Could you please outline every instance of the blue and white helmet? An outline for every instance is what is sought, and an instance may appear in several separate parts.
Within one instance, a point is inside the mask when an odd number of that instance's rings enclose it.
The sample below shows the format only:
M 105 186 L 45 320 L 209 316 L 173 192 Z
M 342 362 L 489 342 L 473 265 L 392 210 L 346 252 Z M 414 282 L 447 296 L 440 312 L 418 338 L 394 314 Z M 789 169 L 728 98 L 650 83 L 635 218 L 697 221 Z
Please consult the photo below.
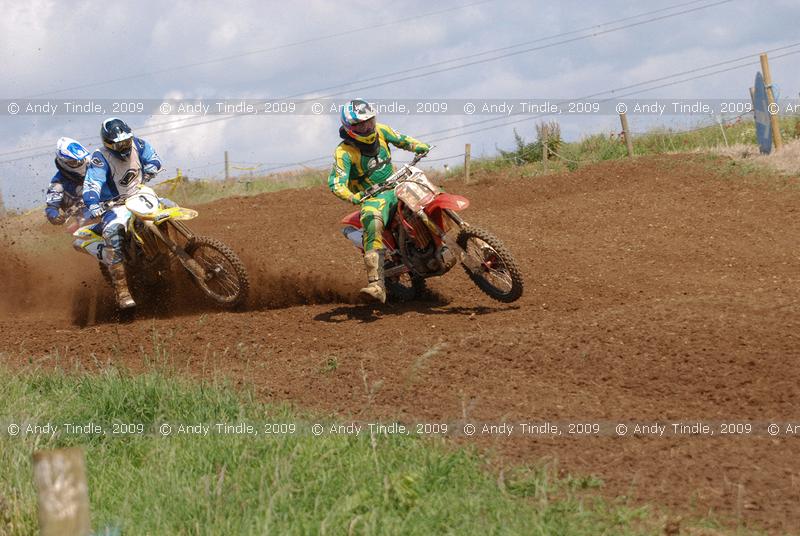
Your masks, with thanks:
M 363 143 L 372 144 L 376 138 L 376 114 L 374 109 L 370 103 L 364 99 L 357 98 L 350 101 L 345 105 L 341 109 L 340 121 L 346 133 L 352 138 Z
M 77 141 L 71 138 L 63 137 L 57 141 L 56 157 L 56 161 L 62 165 L 70 171 L 81 173 L 85 171 L 89 156 L 89 152 Z

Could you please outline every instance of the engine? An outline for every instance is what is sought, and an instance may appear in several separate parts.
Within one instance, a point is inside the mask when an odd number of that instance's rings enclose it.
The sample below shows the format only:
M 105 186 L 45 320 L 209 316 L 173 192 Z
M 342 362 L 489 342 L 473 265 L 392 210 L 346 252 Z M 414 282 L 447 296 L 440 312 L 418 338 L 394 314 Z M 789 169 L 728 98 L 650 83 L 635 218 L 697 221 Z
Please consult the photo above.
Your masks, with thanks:
M 438 247 L 425 223 L 413 214 L 407 213 L 404 219 L 413 227 L 414 237 L 410 236 L 403 227 L 400 243 L 401 251 L 411 264 L 416 272 L 427 275 L 439 275 L 448 271 L 458 260 L 456 255 L 444 244 Z

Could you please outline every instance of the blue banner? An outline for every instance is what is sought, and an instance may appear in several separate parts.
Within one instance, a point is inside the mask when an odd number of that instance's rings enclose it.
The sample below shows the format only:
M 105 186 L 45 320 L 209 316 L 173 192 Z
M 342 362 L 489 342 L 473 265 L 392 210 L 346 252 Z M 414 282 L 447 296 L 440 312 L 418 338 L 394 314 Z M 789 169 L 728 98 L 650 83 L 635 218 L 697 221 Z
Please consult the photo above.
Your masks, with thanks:
M 760 148 L 761 154 L 770 154 L 772 147 L 772 133 L 771 128 L 767 94 L 763 77 L 761 72 L 757 72 L 755 80 L 755 89 L 753 106 L 755 115 L 755 121 L 756 135 Z

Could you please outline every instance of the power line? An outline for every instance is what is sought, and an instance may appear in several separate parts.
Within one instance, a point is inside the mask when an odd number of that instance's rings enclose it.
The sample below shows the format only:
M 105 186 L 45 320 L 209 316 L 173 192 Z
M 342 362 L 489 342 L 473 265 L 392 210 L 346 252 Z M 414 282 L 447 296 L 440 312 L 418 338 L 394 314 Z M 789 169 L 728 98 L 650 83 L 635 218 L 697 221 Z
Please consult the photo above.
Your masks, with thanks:
M 237 58 L 301 45 L 351 34 L 352 32 L 347 31 L 300 41 L 242 53 L 235 55 L 181 65 L 145 73 L 141 73 L 99 82 L 94 82 L 82 85 L 36 94 L 22 98 L 27 99 L 56 94 L 75 89 L 80 89 L 157 74 L 225 61 Z M 481 0 L 479 1 L 405 18 L 370 26 L 370 29 L 385 27 L 420 18 L 428 17 L 496 1 L 497 0 Z M 131 127 L 137 134 L 148 135 L 152 133 L 143 129 L 157 128 L 164 125 L 179 122 L 194 120 L 194 116 L 166 121 L 147 127 Z M 0 153 L 0 158 L 24 152 L 49 148 L 51 144 L 31 147 Z M 92 134 L 86 134 L 75 138 L 87 137 Z M 708 0 L 695 0 L 699 2 Z M 138 132 L 141 128 L 144 132 Z
M 426 77 L 467 67 L 486 63 L 519 55 L 542 50 L 591 38 L 600 36 L 670 18 L 733 2 L 735 0 L 720 0 L 720 1 L 702 6 L 652 18 L 604 30 L 535 47 L 528 48 L 491 57 L 426 72 L 392 79 L 377 83 L 328 94 L 317 98 L 324 99 L 374 88 L 415 79 Z
M 679 84 L 734 70 L 759 64 L 759 62 L 749 62 L 751 63 L 731 67 L 696 76 L 673 82 L 663 84 L 622 95 L 617 96 L 599 101 L 605 102 L 623 97 Z M 554 113 L 544 113 L 531 116 L 525 118 L 496 125 L 489 126 L 436 139 L 430 140 L 430 142 L 442 141 L 459 137 L 466 135 L 524 122 L 552 115 Z M 772 57 L 771 60 L 774 60 L 793 55 L 800 54 L 800 50 L 791 52 Z M 457 127 L 449 130 L 462 129 L 466 127 Z M 578 100 L 587 97 L 580 97 L 573 100 Z
M 612 92 L 630 89 L 651 83 L 661 81 L 672 78 L 705 70 L 716 67 L 750 59 L 754 55 L 752 54 L 733 59 L 724 61 L 698 68 L 696 68 L 667 76 L 650 80 L 650 81 L 633 84 L 612 90 L 594 94 L 587 97 L 589 98 Z M 766 54 L 800 46 L 800 42 L 796 42 L 791 44 L 767 50 L 762 53 Z M 750 66 L 752 63 L 748 63 Z M 779 57 L 783 56 L 775 56 Z
M 673 82 L 663 84 L 646 89 L 642 91 L 649 91 L 671 86 L 722 73 L 732 71 L 738 69 L 755 65 L 760 65 L 760 61 L 756 61 L 723 69 Z M 797 54 L 800 54 L 800 50 L 789 52 L 783 54 L 775 55 L 769 59 L 774 60 Z M 616 96 L 614 98 L 620 98 L 638 93 L 637 91 Z
M 692 0 L 692 1 L 674 5 L 668 7 L 641 13 L 636 15 L 613 20 L 602 23 L 552 35 L 532 40 L 485 51 L 469 55 L 436 62 L 422 66 L 418 66 L 361 79 L 357 81 L 328 86 L 288 96 L 282 98 L 287 99 L 313 95 L 318 92 L 347 87 L 356 83 L 362 83 L 411 72 L 447 64 L 476 57 L 487 55 L 558 38 L 604 27 L 609 25 L 627 21 L 695 4 L 706 2 L 710 0 Z
M 165 125 L 188 121 L 196 119 L 192 116 L 183 118 L 173 119 L 145 127 L 144 126 L 132 127 L 132 130 L 138 135 L 148 135 L 150 129 L 157 128 Z M 53 143 L 35 146 L 30 146 L 26 148 L 12 150 L 0 154 L 0 157 L 9 156 L 15 154 L 31 151 L 35 151 L 52 147 Z M 81 138 L 85 138 L 95 134 L 85 134 L 81 136 L 70 136 L 80 141 Z M 92 147 L 94 144 L 84 144 L 88 147 Z
M 444 157 L 432 158 L 427 158 L 425 159 L 425 163 L 437 162 L 447 160 L 451 160 L 451 159 L 463 157 L 466 153 L 458 153 L 460 154 L 456 154 Z M 403 163 L 407 163 L 409 162 L 405 162 Z
M 735 0 L 722 0 L 713 3 L 656 17 L 633 23 L 536 47 L 521 50 L 497 56 L 405 77 L 390 80 L 342 92 L 327 95 L 319 98 L 329 98 L 343 94 L 386 85 L 441 73 L 466 67 L 498 60 L 517 55 L 541 50 L 599 36 L 634 27 L 732 2 Z M 433 66 L 471 58 L 554 38 L 559 36 L 568 35 L 586 30 L 575 30 L 569 32 L 493 50 L 482 52 L 421 67 L 423 69 Z M 696 0 L 632 16 L 589 27 L 587 29 L 592 29 L 652 14 L 675 9 L 689 5 L 693 5 L 708 0 Z M 205 121 L 201 120 L 178 128 L 187 128 L 243 116 L 232 115 Z M 49 146 L 41 146 L 36 148 L 29 148 L 0 153 L 0 157 L 30 150 L 44 149 Z M 167 121 L 147 128 L 156 128 L 162 125 L 195 119 L 191 117 Z M 176 129 L 145 131 L 141 135 L 151 135 Z M 390 76 L 395 73 L 390 73 L 385 75 L 370 78 L 363 81 Z M 400 73 L 418 70 L 416 68 L 396 72 Z M 452 10 L 461 8 L 449 8 Z
M 193 123 L 189 125 L 184 125 L 146 132 L 143 134 L 150 136 L 157 134 L 201 125 L 230 119 L 234 117 L 244 117 L 242 116 L 223 116 L 214 119 Z M 47 151 L 25 156 L 22 156 L 6 160 L 0 161 L 0 164 L 18 161 L 45 155 L 52 154 L 52 151 Z M 87 146 L 91 147 L 94 145 L 90 144 Z M 173 121 L 165 122 L 166 123 L 170 123 Z
M 620 87 L 562 101 L 562 103 L 579 100 L 588 99 L 607 94 L 612 94 L 617 92 L 648 85 L 681 76 L 707 70 L 724 65 L 750 59 L 755 55 L 753 54 L 748 55 L 703 66 L 634 84 Z M 508 118 L 502 116 L 471 122 L 469 126 L 473 126 L 492 122 L 501 121 Z M 420 134 L 421 137 L 433 135 L 460 129 L 465 127 L 452 127 Z M 762 52 L 765 53 L 770 53 L 800 46 L 800 42 L 771 49 Z M 741 67 L 753 65 L 753 61 L 746 64 L 729 69 L 733 70 Z M 621 98 L 625 96 L 629 96 L 636 93 L 629 93 L 624 95 L 615 95 L 614 98 Z M 613 99 L 609 98 L 598 102 L 606 102 Z M 777 59 L 784 56 L 783 55 L 773 57 Z M 651 89 L 659 89 L 655 87 L 642 91 L 648 91 Z
M 529 121 L 554 114 L 548 112 L 516 120 L 460 133 L 445 137 L 427 140 L 431 143 L 460 137 L 466 135 Z M 667 77 L 662 77 L 645 82 L 613 89 L 591 95 L 569 100 L 577 100 L 589 98 L 593 96 L 610 93 L 631 87 L 639 86 L 692 72 L 703 70 L 730 63 L 737 60 L 728 60 L 671 75 Z M 694 80 L 758 64 L 758 61 L 711 72 L 674 82 L 659 85 L 643 89 L 634 93 L 642 93 Z M 272 171 L 285 168 L 317 161 L 329 158 L 329 156 L 322 156 L 316 158 L 292 164 L 270 168 L 264 171 Z M 473 123 L 469 125 L 440 130 L 434 133 L 438 133 L 469 128 L 474 125 L 496 120 L 492 119 Z M 800 50 L 774 56 L 770 59 L 775 60 L 800 53 Z M 798 42 L 797 44 L 771 49 L 773 51 L 782 50 L 800 45 Z M 625 95 L 612 97 L 599 102 L 605 102 L 634 94 L 630 93 Z M 742 57 L 745 58 L 752 57 L 753 55 Z
M 494 61 L 508 57 L 552 47 L 606 34 L 676 16 L 689 13 L 716 6 L 733 2 L 735 0 L 722 0 L 713 3 L 698 7 L 644 20 L 639 22 L 626 25 L 578 37 L 549 44 L 540 47 L 536 47 L 494 57 L 415 75 L 392 80 L 355 89 L 348 92 L 386 85 L 400 81 L 404 81 L 440 73 L 473 65 Z M 218 119 L 206 121 L 199 121 L 185 126 L 188 128 L 194 126 L 222 120 L 227 120 L 242 116 L 233 115 Z M 343 93 L 327 95 L 319 98 L 329 98 Z
M 716 63 L 647 81 L 597 93 L 571 100 L 585 99 L 600 95 L 637 87 L 699 71 L 744 60 L 753 56 L 743 56 L 734 59 Z M 526 117 L 525 119 L 508 122 L 437 139 L 430 141 L 441 141 L 469 134 L 510 125 L 550 115 L 546 113 L 535 116 Z M 641 90 L 640 92 L 648 91 L 682 83 L 696 79 L 714 75 L 752 65 L 753 62 L 720 70 L 690 78 Z M 420 135 L 425 136 L 469 128 L 478 125 L 501 120 L 507 118 L 501 117 L 472 122 L 468 125 L 439 130 Z M 225 116 L 218 118 L 197 122 L 184 126 L 152 131 L 149 135 L 216 122 L 242 116 Z M 328 155 L 312 159 L 268 168 L 265 172 L 304 164 L 328 158 Z M 774 52 L 800 46 L 800 42 L 768 50 L 767 52 Z M 1 164 L 30 158 L 50 153 L 41 153 L 4 161 L 0 161 Z M 776 56 L 772 59 L 777 59 L 798 53 L 799 51 L 789 53 Z M 629 94 L 613 97 L 619 98 L 633 94 Z M 613 99 L 607 99 L 602 102 Z
M 240 58 L 313 43 L 352 34 L 353 32 L 349 30 L 308 39 L 240 53 L 232 55 L 174 66 L 157 70 L 134 74 L 107 80 L 93 82 L 65 88 L 53 90 L 29 96 L 24 98 L 33 98 L 56 94 L 78 89 L 82 89 L 145 77 L 159 74 L 170 73 L 195 67 L 228 61 Z M 481 0 L 475 2 L 403 18 L 387 22 L 367 26 L 371 30 L 394 25 L 421 18 L 429 17 L 495 1 L 496 0 Z
M 564 101 L 582 100 L 631 88 L 645 85 L 727 64 L 749 58 L 755 55 L 751 55 L 715 63 L 685 71 L 639 83 L 612 89 Z M 750 62 L 726 68 L 672 82 L 662 84 L 637 91 L 604 99 L 598 102 L 605 102 L 631 95 L 671 86 L 758 64 L 758 62 Z M 465 135 L 516 124 L 552 115 L 551 113 L 540 114 L 464 132 L 450 136 L 428 140 L 431 142 L 442 141 L 459 137 Z M 430 132 L 419 135 L 423 137 L 448 132 L 467 129 L 478 125 L 505 119 L 505 117 L 499 117 L 473 122 L 469 124 Z M 330 158 L 326 155 L 307 160 L 277 166 L 265 169 L 265 172 L 306 164 Z M 52 154 L 50 152 L 47 152 L 0 161 L 0 164 L 8 163 L 35 157 Z M 241 116 L 226 116 L 196 123 L 187 126 L 197 126 Z M 767 53 L 800 46 L 800 42 L 767 50 Z M 794 55 L 800 54 L 799 50 L 773 56 L 771 59 L 775 60 Z M 175 127 L 153 131 L 150 135 L 176 130 L 183 127 Z

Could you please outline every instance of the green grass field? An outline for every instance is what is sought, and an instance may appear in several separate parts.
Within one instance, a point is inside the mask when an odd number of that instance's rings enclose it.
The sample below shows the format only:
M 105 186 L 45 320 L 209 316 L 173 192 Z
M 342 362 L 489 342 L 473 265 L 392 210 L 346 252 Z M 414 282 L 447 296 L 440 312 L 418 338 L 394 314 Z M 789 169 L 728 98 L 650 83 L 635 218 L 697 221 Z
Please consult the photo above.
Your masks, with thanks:
M 428 438 L 395 435 L 313 436 L 309 431 L 314 418 L 288 409 L 256 402 L 248 391 L 237 392 L 223 385 L 190 384 L 161 373 L 134 375 L 110 368 L 91 375 L 59 370 L 14 373 L 0 369 L 0 468 L 0 534 L 35 534 L 37 530 L 35 493 L 32 483 L 31 455 L 36 450 L 82 445 L 86 452 L 93 526 L 97 532 L 108 528 L 126 534 L 566 534 L 657 534 L 661 525 L 648 510 L 600 500 L 589 491 L 603 484 L 593 477 L 556 477 L 552 466 L 506 470 L 501 478 L 478 453 Z M 297 433 L 284 435 L 160 435 L 160 423 L 170 423 L 174 431 L 182 424 L 243 423 L 294 423 Z M 144 424 L 144 433 L 133 435 L 91 435 L 66 433 L 64 423 L 94 423 L 113 433 L 113 425 Z M 5 432 L 11 422 L 22 425 L 55 423 L 63 426 L 56 434 L 11 437 Z

